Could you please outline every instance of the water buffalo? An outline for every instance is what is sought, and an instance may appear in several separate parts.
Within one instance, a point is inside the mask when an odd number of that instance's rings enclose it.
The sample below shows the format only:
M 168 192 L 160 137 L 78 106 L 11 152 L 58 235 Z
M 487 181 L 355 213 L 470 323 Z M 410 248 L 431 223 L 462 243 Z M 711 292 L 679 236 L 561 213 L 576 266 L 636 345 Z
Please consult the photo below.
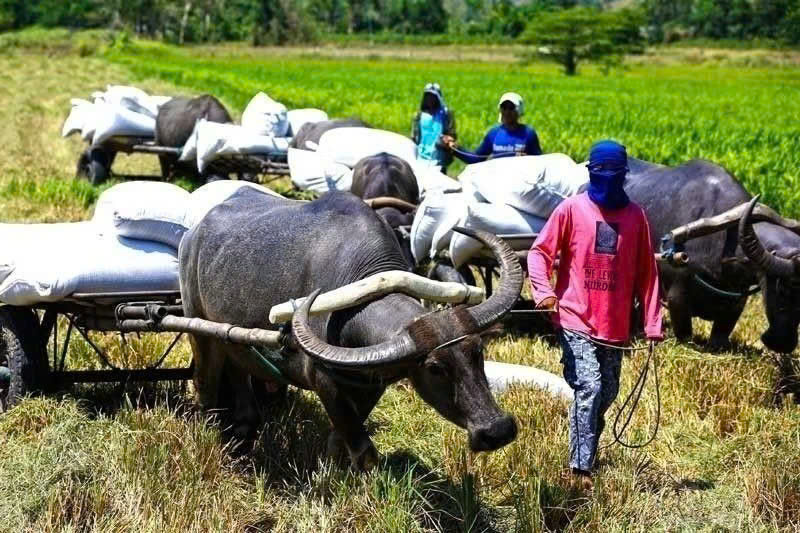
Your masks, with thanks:
M 231 116 L 221 102 L 213 96 L 207 94 L 192 98 L 173 98 L 160 107 L 156 119 L 155 141 L 157 145 L 179 148 L 183 147 L 193 131 L 196 121 L 202 118 L 212 122 L 227 123 L 232 122 Z M 178 173 L 192 179 L 201 178 L 195 162 L 179 162 L 177 156 L 166 154 L 159 156 L 160 164 L 163 178 L 168 178 L 174 173 Z M 203 176 L 209 181 L 222 178 L 227 178 L 227 176 Z
M 360 159 L 353 169 L 351 192 L 362 199 L 385 197 L 397 198 L 414 205 L 418 203 L 420 193 L 416 177 L 410 165 L 404 160 L 394 155 L 383 152 L 378 154 Z
M 347 127 L 365 127 L 370 128 L 371 126 L 362 120 L 354 118 L 347 119 L 335 119 L 324 121 L 307 123 L 300 127 L 299 131 L 295 134 L 289 146 L 293 148 L 307 149 L 306 141 L 310 141 L 315 144 L 318 144 L 322 135 L 327 131 L 338 128 Z
M 414 212 L 419 201 L 419 189 L 416 177 L 410 165 L 404 160 L 396 156 L 383 152 L 378 154 L 361 159 L 353 169 L 352 185 L 350 191 L 357 196 L 366 200 L 373 200 L 370 204 L 383 219 L 393 228 L 401 226 L 410 226 L 413 222 Z
M 713 322 L 709 346 L 716 349 L 725 345 L 743 310 L 750 286 L 760 286 L 769 327 L 761 337 L 765 347 L 780 353 L 791 353 L 798 344 L 798 325 L 800 321 L 800 276 L 791 268 L 800 253 L 800 237 L 782 225 L 770 222 L 752 223 L 749 219 L 740 225 L 689 241 L 685 247 L 691 258 L 691 266 L 678 268 L 667 264 L 660 264 L 660 273 L 675 334 L 682 341 L 692 337 L 692 317 L 696 316 Z M 673 229 L 701 218 L 717 215 L 751 200 L 751 195 L 723 167 L 707 161 L 693 160 L 676 167 L 662 166 L 632 159 L 629 163 L 631 170 L 625 188 L 631 198 L 644 208 L 649 219 L 653 245 L 658 248 L 661 237 Z
M 333 426 L 327 448 L 334 456 L 345 448 L 355 468 L 367 468 L 374 464 L 378 456 L 363 423 L 389 384 L 407 377 L 420 396 L 443 416 L 468 431 L 470 447 L 475 451 L 496 449 L 514 440 L 518 428 L 513 418 L 499 409 L 489 390 L 484 372 L 481 333 L 502 318 L 518 298 L 523 274 L 512 250 L 495 236 L 481 232 L 477 235 L 497 256 L 502 269 L 499 287 L 489 299 L 474 307 L 460 306 L 431 313 L 415 298 L 395 292 L 355 307 L 325 315 L 307 316 L 312 297 L 295 314 L 292 324 L 292 342 L 285 350 L 289 357 L 276 363 L 291 384 L 317 392 Z M 380 272 L 408 269 L 392 231 L 363 201 L 350 193 L 332 192 L 306 204 L 272 196 L 245 187 L 213 210 L 186 234 L 180 245 L 180 281 L 185 315 L 250 327 L 269 327 L 268 315 L 271 306 L 319 289 L 327 291 Z M 253 422 L 252 385 L 244 369 L 253 356 L 245 348 L 206 338 L 193 337 L 195 382 L 200 404 L 210 409 L 218 404 L 219 378 L 227 357 L 235 364 L 227 365 L 237 395 L 235 416 L 239 424 Z

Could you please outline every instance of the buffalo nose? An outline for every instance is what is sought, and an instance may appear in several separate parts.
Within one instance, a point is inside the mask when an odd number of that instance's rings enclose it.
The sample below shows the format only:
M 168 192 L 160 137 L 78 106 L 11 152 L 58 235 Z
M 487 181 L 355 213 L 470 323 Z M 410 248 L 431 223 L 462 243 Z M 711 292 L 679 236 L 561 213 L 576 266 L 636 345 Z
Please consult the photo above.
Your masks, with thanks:
M 475 430 L 471 436 L 470 441 L 470 446 L 473 451 L 488 451 L 495 450 L 511 442 L 516 438 L 517 432 L 517 426 L 515 420 L 510 415 L 505 415 L 495 419 L 489 424 Z

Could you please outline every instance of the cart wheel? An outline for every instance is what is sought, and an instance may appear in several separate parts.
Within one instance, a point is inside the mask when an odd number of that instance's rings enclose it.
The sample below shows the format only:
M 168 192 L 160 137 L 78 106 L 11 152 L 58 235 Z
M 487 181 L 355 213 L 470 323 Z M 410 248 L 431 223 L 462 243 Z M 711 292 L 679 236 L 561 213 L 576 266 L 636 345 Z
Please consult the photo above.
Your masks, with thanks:
M 76 171 L 76 177 L 81 178 L 86 178 L 93 185 L 99 185 L 105 182 L 109 178 L 111 165 L 115 157 L 116 153 L 109 153 L 104 150 L 95 148 L 83 152 L 78 161 Z
M 25 395 L 46 390 L 49 383 L 49 369 L 44 342 L 40 335 L 38 317 L 32 309 L 20 307 L 5 306 L 0 309 L 0 366 L 5 367 L 0 376 L 7 379 L 0 379 L 0 409 L 4 410 L 12 407 L 20 401 Z
M 81 179 L 88 178 L 88 171 L 90 159 L 89 150 L 86 150 L 81 153 L 76 166 L 76 178 Z
M 103 183 L 109 178 L 110 172 L 110 159 L 109 154 L 102 150 L 95 149 L 90 152 L 90 158 L 87 170 L 87 176 L 90 183 L 95 186 Z

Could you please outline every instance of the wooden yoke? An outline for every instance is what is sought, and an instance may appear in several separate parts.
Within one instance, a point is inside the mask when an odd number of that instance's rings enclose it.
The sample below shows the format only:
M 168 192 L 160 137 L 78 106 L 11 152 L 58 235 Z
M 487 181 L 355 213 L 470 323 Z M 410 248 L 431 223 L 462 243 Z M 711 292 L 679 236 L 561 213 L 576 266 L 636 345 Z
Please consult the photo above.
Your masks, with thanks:
M 672 240 L 674 244 L 683 244 L 692 239 L 701 237 L 725 230 L 733 226 L 737 225 L 747 208 L 747 202 L 720 214 L 710 217 L 704 217 L 674 229 L 665 238 Z M 755 208 L 752 214 L 752 220 L 759 222 L 772 222 L 800 235 L 800 223 L 796 220 L 782 217 L 770 207 L 759 203 Z

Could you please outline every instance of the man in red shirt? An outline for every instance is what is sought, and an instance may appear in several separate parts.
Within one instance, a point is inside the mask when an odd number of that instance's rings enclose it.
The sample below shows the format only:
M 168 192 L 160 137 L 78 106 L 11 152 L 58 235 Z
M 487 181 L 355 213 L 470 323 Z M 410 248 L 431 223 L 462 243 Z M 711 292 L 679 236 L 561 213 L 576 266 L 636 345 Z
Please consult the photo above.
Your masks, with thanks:
M 628 170 L 626 147 L 612 141 L 600 141 L 591 148 L 589 166 L 590 183 L 588 191 L 563 201 L 552 214 L 529 252 L 528 265 L 533 296 L 537 307 L 554 310 L 554 323 L 559 327 L 565 378 L 575 393 L 569 413 L 570 443 L 570 467 L 585 488 L 592 487 L 591 476 L 599 439 L 605 424 L 604 415 L 618 394 L 622 355 L 621 350 L 603 345 L 622 346 L 629 341 L 631 311 L 634 297 L 638 299 L 644 312 L 645 334 L 652 342 L 662 340 L 658 274 L 651 244 L 648 223 L 643 209 L 629 200 L 622 186 Z M 553 262 L 560 257 L 555 290 L 550 285 Z

